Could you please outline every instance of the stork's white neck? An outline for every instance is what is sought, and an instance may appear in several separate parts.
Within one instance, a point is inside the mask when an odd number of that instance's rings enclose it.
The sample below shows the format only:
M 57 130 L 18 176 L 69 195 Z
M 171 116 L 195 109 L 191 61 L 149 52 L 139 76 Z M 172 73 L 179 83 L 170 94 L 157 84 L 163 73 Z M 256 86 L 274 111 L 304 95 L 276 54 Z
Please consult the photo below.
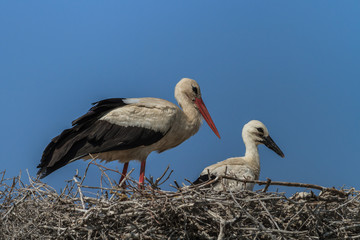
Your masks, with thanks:
M 245 155 L 244 159 L 252 165 L 260 170 L 260 160 L 259 156 L 258 147 L 254 140 L 243 137 L 246 149 Z
M 195 134 L 199 129 L 201 125 L 202 121 L 202 118 L 200 112 L 195 108 L 195 104 L 189 99 L 189 97 L 184 94 L 179 93 L 181 94 L 175 94 L 175 97 L 179 105 L 182 109 L 183 113 L 186 118 L 186 122 L 182 123 L 190 130 L 191 128 L 191 135 Z

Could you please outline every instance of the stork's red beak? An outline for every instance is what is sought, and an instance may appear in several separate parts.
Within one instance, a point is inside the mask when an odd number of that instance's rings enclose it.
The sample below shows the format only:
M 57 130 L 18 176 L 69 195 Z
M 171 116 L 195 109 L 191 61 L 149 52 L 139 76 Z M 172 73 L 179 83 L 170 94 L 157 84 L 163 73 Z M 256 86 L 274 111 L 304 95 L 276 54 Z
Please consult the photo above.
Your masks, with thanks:
M 195 103 L 197 106 L 201 114 L 207 123 L 216 135 L 220 138 L 221 138 L 217 129 L 206 107 L 202 99 L 203 98 L 195 98 Z

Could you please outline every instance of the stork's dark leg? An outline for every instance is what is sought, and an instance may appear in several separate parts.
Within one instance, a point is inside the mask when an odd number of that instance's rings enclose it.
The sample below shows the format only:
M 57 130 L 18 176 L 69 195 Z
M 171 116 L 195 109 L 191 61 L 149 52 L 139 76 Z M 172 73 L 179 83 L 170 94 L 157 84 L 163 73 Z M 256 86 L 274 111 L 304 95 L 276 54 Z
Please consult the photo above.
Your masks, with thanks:
M 130 162 L 125 162 L 127 163 L 124 163 L 122 174 L 121 178 L 119 182 L 119 185 L 125 177 L 126 176 L 129 163 Z
M 141 165 L 140 173 L 139 182 L 140 186 L 143 186 L 144 182 L 145 169 L 146 161 L 147 160 L 143 161 L 142 160 Z

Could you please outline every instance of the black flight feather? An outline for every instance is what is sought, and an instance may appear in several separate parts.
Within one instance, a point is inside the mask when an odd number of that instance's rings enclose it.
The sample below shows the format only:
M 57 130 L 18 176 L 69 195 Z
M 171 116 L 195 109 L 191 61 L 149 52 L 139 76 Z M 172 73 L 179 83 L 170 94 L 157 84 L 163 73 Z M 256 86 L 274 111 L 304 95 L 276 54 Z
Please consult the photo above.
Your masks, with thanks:
M 201 175 L 192 183 L 195 185 L 199 184 L 215 179 L 216 177 L 215 175 L 211 175 L 210 173 L 210 177 L 209 179 L 209 174 L 203 174 L 205 175 Z

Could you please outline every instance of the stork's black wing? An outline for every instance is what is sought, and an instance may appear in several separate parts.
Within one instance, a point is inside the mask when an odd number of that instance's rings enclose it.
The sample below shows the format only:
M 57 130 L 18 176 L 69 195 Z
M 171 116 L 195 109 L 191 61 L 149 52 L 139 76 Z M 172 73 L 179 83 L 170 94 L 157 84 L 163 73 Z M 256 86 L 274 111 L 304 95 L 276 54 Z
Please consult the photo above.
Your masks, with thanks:
M 98 120 L 103 116 L 113 110 L 127 105 L 122 98 L 115 98 L 113 99 L 108 99 L 97 102 L 86 114 L 72 122 L 73 127 L 65 130 L 51 141 L 45 149 L 40 163 L 38 166 L 39 170 L 38 175 L 42 178 L 70 162 L 82 158 L 87 155 L 116 150 L 120 150 L 129 149 L 144 145 L 150 145 L 161 139 L 165 134 L 161 132 L 141 127 L 131 126 L 122 126 L 111 123 L 105 120 Z

